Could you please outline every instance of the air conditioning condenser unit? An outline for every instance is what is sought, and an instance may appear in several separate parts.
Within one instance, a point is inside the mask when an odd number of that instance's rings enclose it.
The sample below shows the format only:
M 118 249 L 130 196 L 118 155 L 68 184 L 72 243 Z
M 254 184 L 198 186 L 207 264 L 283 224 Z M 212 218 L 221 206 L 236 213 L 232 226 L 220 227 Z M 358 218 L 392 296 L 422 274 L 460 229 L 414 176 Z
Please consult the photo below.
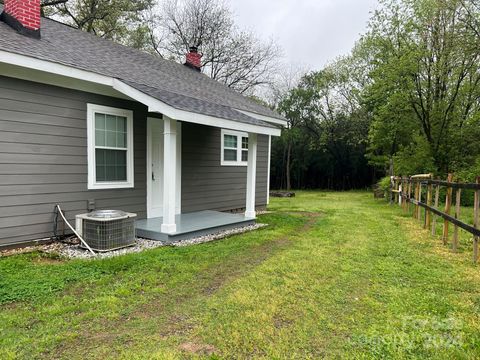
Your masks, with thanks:
M 133 213 L 129 213 L 117 210 L 99 210 L 88 213 L 76 215 L 76 230 L 93 250 L 101 252 L 110 251 L 126 247 L 135 245 L 135 219 L 137 215 Z

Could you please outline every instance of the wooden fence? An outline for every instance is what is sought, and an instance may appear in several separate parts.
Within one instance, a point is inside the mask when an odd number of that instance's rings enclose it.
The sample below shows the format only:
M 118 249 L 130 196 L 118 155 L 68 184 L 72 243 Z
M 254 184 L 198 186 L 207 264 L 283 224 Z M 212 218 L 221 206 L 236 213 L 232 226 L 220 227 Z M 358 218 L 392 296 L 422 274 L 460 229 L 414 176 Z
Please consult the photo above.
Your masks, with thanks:
M 414 204 L 413 217 L 420 220 L 421 218 L 421 209 L 425 209 L 424 224 L 424 228 L 431 229 L 432 235 L 436 235 L 438 217 L 443 218 L 443 227 L 442 238 L 445 245 L 449 244 L 449 233 L 450 223 L 453 224 L 453 230 L 452 247 L 453 251 L 457 251 L 459 238 L 459 229 L 462 229 L 473 235 L 473 261 L 477 264 L 479 255 L 478 250 L 480 235 L 479 207 L 480 201 L 480 177 L 477 178 L 476 183 L 463 183 L 453 182 L 453 175 L 449 174 L 446 181 L 438 180 L 434 180 L 432 174 L 423 174 L 407 177 L 391 177 L 391 186 L 390 199 L 391 203 L 399 204 L 405 212 L 410 211 L 410 204 Z M 460 220 L 461 203 L 463 190 L 474 190 L 473 224 L 468 224 Z M 445 202 L 443 211 L 439 209 L 440 193 L 441 188 L 445 188 Z M 453 194 L 455 191 L 455 202 L 453 205 Z M 453 215 L 451 214 L 452 208 L 454 204 Z M 425 199 L 421 199 L 425 193 Z

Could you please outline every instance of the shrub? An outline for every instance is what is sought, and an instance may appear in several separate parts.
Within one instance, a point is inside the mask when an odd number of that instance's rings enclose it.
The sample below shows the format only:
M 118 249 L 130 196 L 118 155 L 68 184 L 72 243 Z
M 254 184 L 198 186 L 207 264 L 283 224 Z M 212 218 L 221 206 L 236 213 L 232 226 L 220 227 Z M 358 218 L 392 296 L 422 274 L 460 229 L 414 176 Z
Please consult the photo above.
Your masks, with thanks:
M 377 183 L 378 188 L 382 190 L 384 193 L 387 198 L 388 192 L 389 192 L 391 183 L 390 176 L 386 176 L 379 180 Z

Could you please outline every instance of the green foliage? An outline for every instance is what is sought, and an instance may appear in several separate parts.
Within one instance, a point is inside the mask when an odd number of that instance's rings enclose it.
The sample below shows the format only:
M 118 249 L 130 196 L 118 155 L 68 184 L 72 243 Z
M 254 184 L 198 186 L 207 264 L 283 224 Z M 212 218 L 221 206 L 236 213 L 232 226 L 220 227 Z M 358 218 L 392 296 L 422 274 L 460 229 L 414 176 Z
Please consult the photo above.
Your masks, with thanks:
M 391 181 L 390 176 L 388 176 L 381 178 L 377 183 L 377 184 L 381 190 L 383 190 L 385 194 L 386 193 L 390 190 L 391 186 Z
M 431 153 L 431 149 L 427 141 L 421 136 L 416 136 L 412 138 L 411 143 L 400 147 L 400 148 L 394 156 L 394 170 L 396 175 L 405 176 L 424 173 L 435 173 L 436 168 L 434 164 L 434 159 Z
M 448 172 L 461 172 L 473 166 L 476 154 L 480 153 L 478 116 L 480 108 L 478 100 L 480 93 L 480 73 L 479 63 L 480 51 L 478 47 L 479 33 L 474 26 L 480 12 L 478 7 L 468 7 L 471 2 L 454 0 L 441 1 L 419 0 L 382 0 L 380 8 L 371 19 L 369 31 L 362 41 L 370 51 L 372 67 L 369 76 L 373 81 L 365 89 L 366 106 L 372 111 L 373 119 L 369 137 L 369 157 L 373 165 L 382 166 L 381 162 L 394 155 L 396 173 L 401 174 L 433 171 L 437 174 L 444 175 Z
M 479 176 L 480 178 L 480 156 L 479 154 L 473 166 L 467 168 L 460 171 L 456 173 L 456 175 L 459 181 L 465 182 L 469 182 L 474 183 Z
M 365 157 L 366 145 L 369 123 L 369 118 L 361 106 L 361 96 L 357 79 L 359 71 L 352 68 L 357 65 L 353 57 L 340 59 L 323 70 L 306 74 L 302 79 L 298 87 L 292 89 L 280 103 L 278 108 L 289 121 L 289 128 L 283 132 L 281 140 L 274 142 L 272 180 L 272 187 L 288 187 L 290 175 L 292 179 L 292 186 L 299 188 L 316 188 L 347 189 L 365 187 L 371 184 L 372 173 Z
M 59 259 L 43 254 L 35 253 L 9 258 L 0 259 L 0 267 L 2 275 L 0 279 L 0 304 L 16 301 L 27 300 L 33 298 L 42 298 L 64 289 L 68 284 L 83 280 L 93 279 L 104 273 L 94 264 L 82 263 L 72 263 L 66 268 L 63 266 L 51 266 Z M 58 264 L 62 264 L 59 260 Z

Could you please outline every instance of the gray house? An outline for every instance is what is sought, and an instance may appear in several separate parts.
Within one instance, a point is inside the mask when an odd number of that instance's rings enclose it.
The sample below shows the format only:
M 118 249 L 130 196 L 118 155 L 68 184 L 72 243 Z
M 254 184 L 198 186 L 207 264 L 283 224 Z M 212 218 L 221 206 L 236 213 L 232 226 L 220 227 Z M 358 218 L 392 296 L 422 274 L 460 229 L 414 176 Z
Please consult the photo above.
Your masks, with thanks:
M 199 54 L 192 48 L 185 65 L 167 61 L 40 17 L 40 0 L 5 0 L 0 23 L 0 246 L 20 244 L 51 237 L 54 205 L 59 203 L 72 222 L 76 215 L 94 209 L 117 209 L 137 213 L 145 226 L 156 226 L 159 234 L 173 235 L 194 230 L 210 230 L 221 225 L 253 221 L 256 209 L 268 203 L 270 153 L 271 136 L 280 136 L 280 128 L 287 123 L 281 116 L 202 74 L 199 70 Z M 196 219 L 196 227 L 187 229 L 191 219 Z

